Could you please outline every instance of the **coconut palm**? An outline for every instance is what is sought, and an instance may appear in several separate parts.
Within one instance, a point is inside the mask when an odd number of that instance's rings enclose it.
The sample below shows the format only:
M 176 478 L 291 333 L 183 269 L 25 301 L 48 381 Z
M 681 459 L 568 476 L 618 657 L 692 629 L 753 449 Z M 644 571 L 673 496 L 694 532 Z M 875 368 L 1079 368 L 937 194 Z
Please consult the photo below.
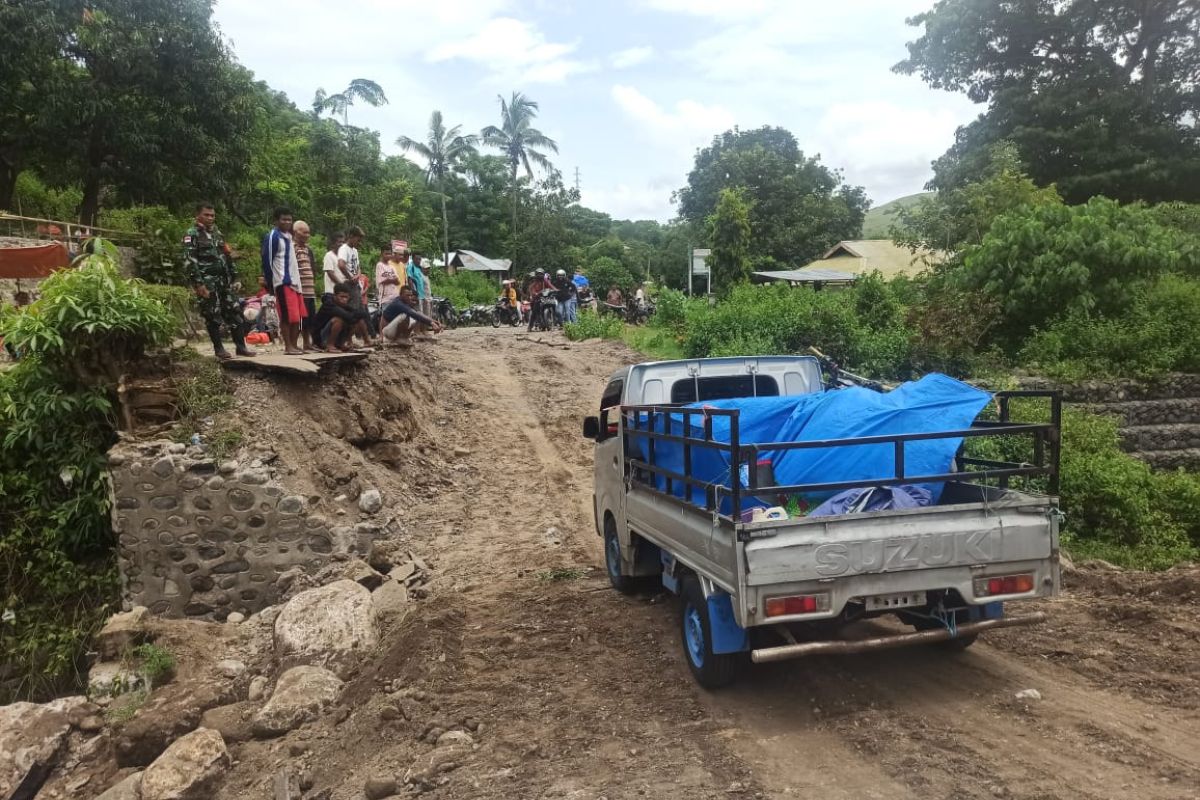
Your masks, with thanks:
M 517 212 L 517 175 L 520 167 L 524 166 L 527 176 L 533 178 L 533 164 L 549 172 L 553 167 L 547 156 L 535 148 L 542 148 L 558 154 L 557 143 L 532 126 L 538 111 L 538 103 L 518 92 L 514 92 L 508 102 L 502 96 L 498 96 L 501 108 L 502 126 L 487 126 L 481 133 L 483 143 L 502 151 L 510 167 L 511 198 L 513 213 L 513 231 L 515 235 Z
M 388 103 L 386 96 L 380 85 L 372 80 L 359 78 L 351 81 L 344 91 L 334 94 L 327 94 L 323 88 L 318 88 L 313 101 L 313 112 L 318 115 L 326 111 L 343 116 L 343 124 L 348 125 L 348 109 L 358 99 L 376 107 Z
M 447 198 L 445 187 L 445 179 L 448 174 L 460 167 L 467 158 L 477 154 L 476 147 L 479 138 L 474 135 L 461 135 L 461 125 L 446 129 L 441 111 L 435 109 L 431 116 L 426 142 L 421 142 L 406 136 L 399 137 L 396 142 L 405 152 L 413 152 L 425 160 L 427 184 L 436 184 L 441 199 L 443 252 L 443 259 L 448 253 L 448 231 Z

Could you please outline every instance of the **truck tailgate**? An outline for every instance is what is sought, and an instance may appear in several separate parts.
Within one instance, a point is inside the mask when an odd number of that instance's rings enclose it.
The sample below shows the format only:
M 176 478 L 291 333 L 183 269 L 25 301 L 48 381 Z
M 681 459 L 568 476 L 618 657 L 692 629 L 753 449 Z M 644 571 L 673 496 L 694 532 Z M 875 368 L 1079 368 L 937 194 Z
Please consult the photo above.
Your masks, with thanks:
M 816 518 L 744 528 L 751 536 L 745 547 L 746 586 L 822 581 L 851 576 L 1042 560 L 1050 558 L 1057 543 L 1049 503 L 1031 497 L 1027 500 L 996 505 L 983 503 Z

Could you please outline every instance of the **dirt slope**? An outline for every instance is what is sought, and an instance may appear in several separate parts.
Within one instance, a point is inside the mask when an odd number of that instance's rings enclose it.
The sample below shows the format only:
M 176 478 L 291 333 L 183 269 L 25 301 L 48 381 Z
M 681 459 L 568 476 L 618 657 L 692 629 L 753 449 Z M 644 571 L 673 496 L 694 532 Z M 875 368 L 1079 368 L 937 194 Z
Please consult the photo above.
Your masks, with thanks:
M 1043 606 L 1052 622 L 1036 632 L 1004 631 L 958 656 L 930 648 L 757 667 L 733 690 L 711 695 L 694 686 L 680 657 L 674 603 L 662 594 L 627 599 L 608 590 L 591 512 L 591 450 L 578 434 L 580 417 L 592 411 L 610 371 L 636 358 L 619 344 L 599 343 L 554 350 L 507 329 L 453 331 L 415 353 L 381 353 L 375 366 L 402 384 L 405 370 L 436 371 L 402 448 L 364 441 L 361 450 L 331 440 L 280 451 L 316 484 L 351 465 L 362 481 L 404 498 L 397 539 L 428 561 L 436 577 L 349 688 L 338 713 L 278 740 L 234 745 L 236 763 L 219 796 L 230 798 L 272 797 L 271 776 L 283 766 L 304 770 L 333 798 L 359 798 L 367 778 L 390 775 L 411 779 L 404 792 L 446 798 L 817 797 L 821 798 L 1200 798 L 1200 571 L 1159 576 L 1083 573 L 1069 576 L 1070 594 Z M 427 741 L 430 728 L 471 730 L 475 745 L 439 750 Z M 1014 694 L 1035 687 L 1044 699 L 1020 703 Z M 395 469 L 370 461 L 371 455 L 390 459 Z

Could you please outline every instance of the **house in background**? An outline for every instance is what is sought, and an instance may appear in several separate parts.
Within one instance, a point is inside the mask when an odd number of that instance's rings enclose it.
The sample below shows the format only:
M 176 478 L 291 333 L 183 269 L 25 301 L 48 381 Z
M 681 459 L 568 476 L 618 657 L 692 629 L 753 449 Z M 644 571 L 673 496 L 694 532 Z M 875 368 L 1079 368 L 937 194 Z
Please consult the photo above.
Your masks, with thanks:
M 886 280 L 901 275 L 915 276 L 940 261 L 943 255 L 934 251 L 919 249 L 916 253 L 887 239 L 851 240 L 839 242 L 820 258 L 798 269 L 756 272 L 751 277 L 756 282 L 785 281 L 792 284 L 811 284 L 818 288 L 828 285 L 847 285 L 863 275 L 878 271 Z
M 492 259 L 468 250 L 455 250 L 446 254 L 445 265 L 448 274 L 452 275 L 460 270 L 485 274 L 498 282 L 506 278 L 513 263 L 508 259 Z

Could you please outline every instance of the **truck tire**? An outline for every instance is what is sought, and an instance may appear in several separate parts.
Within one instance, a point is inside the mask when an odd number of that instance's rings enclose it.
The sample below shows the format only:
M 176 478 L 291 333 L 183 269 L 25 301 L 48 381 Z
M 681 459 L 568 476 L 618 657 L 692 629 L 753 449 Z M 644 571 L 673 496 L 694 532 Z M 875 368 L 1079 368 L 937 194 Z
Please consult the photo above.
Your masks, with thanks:
M 611 516 L 606 516 L 604 522 L 604 543 L 606 571 L 612 587 L 622 594 L 633 594 L 637 591 L 638 582 L 636 578 L 622 573 L 622 564 L 619 539 L 615 521 Z
M 681 595 L 682 602 L 681 617 L 681 640 L 687 664 L 697 682 L 706 689 L 717 689 L 725 687 L 733 683 L 744 660 L 744 653 L 716 654 L 712 653 L 708 603 L 698 580 L 689 576 L 683 580 Z

